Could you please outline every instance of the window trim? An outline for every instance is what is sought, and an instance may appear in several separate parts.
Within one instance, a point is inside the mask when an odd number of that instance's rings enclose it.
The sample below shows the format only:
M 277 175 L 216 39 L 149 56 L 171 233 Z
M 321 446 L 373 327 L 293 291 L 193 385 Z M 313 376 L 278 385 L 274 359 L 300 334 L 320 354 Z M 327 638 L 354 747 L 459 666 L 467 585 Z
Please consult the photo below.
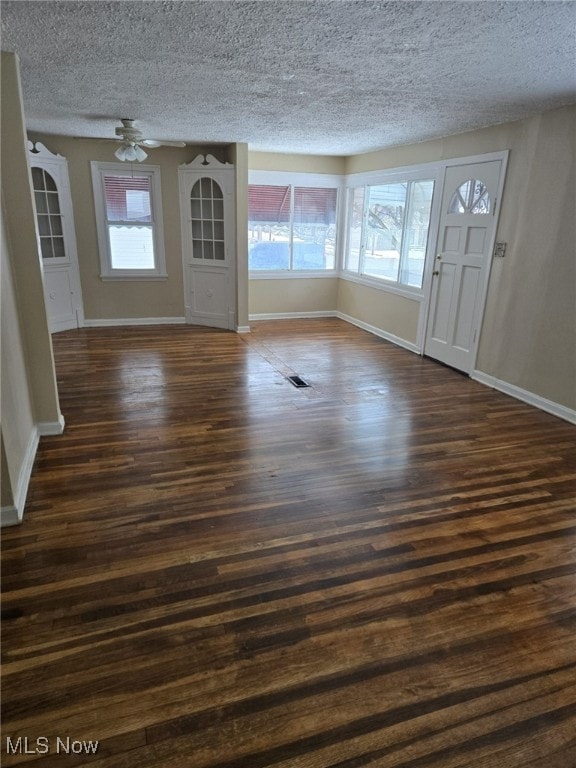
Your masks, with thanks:
M 421 302 L 426 294 L 430 268 L 436 244 L 438 230 L 442 188 L 445 163 L 434 162 L 422 164 L 350 174 L 345 177 L 345 212 L 342 218 L 342 225 L 344 229 L 342 241 L 340 278 L 346 280 L 416 300 Z M 422 284 L 421 288 L 394 281 L 367 275 L 345 268 L 349 242 L 349 223 L 351 212 L 351 201 L 353 190 L 357 188 L 424 180 L 432 180 L 434 184 L 430 214 L 427 245 L 424 260 Z
M 100 279 L 105 280 L 162 280 L 167 278 L 164 242 L 160 165 L 139 165 L 131 168 L 120 163 L 91 161 L 91 169 L 100 263 Z M 131 174 L 150 177 L 150 190 L 152 221 L 152 230 L 154 242 L 155 268 L 151 269 L 118 269 L 112 267 L 107 223 L 104 181 L 106 175 L 126 176 Z
M 335 253 L 334 267 L 323 269 L 314 269 L 256 270 L 249 270 L 249 280 L 255 280 L 317 278 L 332 278 L 340 276 L 340 244 L 342 240 L 342 214 L 345 209 L 343 200 L 345 191 L 345 176 L 336 174 L 325 174 L 300 172 L 249 170 L 248 185 L 292 186 L 291 197 L 292 199 L 294 187 L 325 188 L 337 190 L 335 220 L 336 224 Z

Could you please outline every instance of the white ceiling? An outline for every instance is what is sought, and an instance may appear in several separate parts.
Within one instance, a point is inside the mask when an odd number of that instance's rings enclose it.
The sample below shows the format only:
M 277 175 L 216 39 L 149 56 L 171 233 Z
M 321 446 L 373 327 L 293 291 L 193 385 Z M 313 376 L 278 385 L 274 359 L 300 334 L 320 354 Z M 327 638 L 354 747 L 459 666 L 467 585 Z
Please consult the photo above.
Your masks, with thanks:
M 135 118 L 148 137 L 202 143 L 247 142 L 252 150 L 344 155 L 424 140 L 524 117 L 576 101 L 576 3 L 553 0 L 469 1 L 273 0 L 221 0 L 90 2 L 2 1 L 2 49 L 19 53 L 27 124 L 31 131 L 90 137 L 112 137 L 119 117 Z

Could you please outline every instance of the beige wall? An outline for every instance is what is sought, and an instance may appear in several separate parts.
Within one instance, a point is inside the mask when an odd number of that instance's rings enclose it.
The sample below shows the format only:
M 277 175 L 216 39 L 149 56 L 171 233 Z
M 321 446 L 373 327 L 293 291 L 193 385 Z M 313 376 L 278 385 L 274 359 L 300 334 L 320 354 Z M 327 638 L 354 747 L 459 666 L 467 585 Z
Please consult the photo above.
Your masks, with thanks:
M 330 278 L 299 278 L 275 280 L 271 279 L 250 279 L 250 287 L 249 300 L 251 316 L 262 314 L 286 314 L 328 312 L 336 312 L 338 288 L 338 280 L 335 276 Z
M 506 257 L 493 262 L 484 322 L 482 329 L 477 367 L 480 372 L 571 409 L 576 409 L 576 253 L 574 226 L 574 207 L 576 136 L 576 107 L 572 106 L 539 115 L 532 118 L 410 146 L 400 147 L 348 158 L 345 172 L 352 173 L 410 165 L 505 150 L 511 150 L 496 240 L 508 243 Z M 366 290 L 351 283 L 340 295 L 350 304 L 364 307 Z M 407 307 L 395 306 L 410 324 L 398 328 L 396 335 L 409 340 L 414 318 Z M 380 328 L 382 310 L 375 303 L 364 321 Z M 394 333 L 388 323 L 392 318 L 387 316 L 384 330 Z
M 543 114 L 516 126 L 510 137 L 510 162 L 504 194 L 497 239 L 508 242 L 506 258 L 494 259 L 477 367 L 480 371 L 576 410 L 576 246 L 574 193 L 576 189 L 576 107 Z
M 251 151 L 248 155 L 249 170 L 269 171 L 298 172 L 339 175 L 345 172 L 346 158 L 334 156 L 321 156 L 256 152 Z
M 389 335 L 394 336 L 410 345 L 416 345 L 420 302 L 391 292 L 385 292 L 373 287 L 358 284 L 348 280 L 339 280 L 337 310 L 342 313 Z
M 178 175 L 178 165 L 192 161 L 198 154 L 209 152 L 222 162 L 226 160 L 226 147 L 165 147 L 149 150 L 145 164 L 160 166 L 161 176 L 163 217 L 166 263 L 168 278 L 164 280 L 140 281 L 127 281 L 101 280 L 90 161 L 115 162 L 114 153 L 116 146 L 114 141 L 86 139 L 31 133 L 29 139 L 41 141 L 52 152 L 56 152 L 67 158 L 77 240 L 79 265 L 85 316 L 87 320 L 154 318 L 184 318 L 184 296 Z
M 417 144 L 408 145 L 347 157 L 345 163 L 345 173 L 350 174 L 382 169 L 388 169 L 475 155 L 488 153 L 508 148 L 512 136 L 523 132 L 529 120 L 502 124 L 460 134 L 453 135 Z

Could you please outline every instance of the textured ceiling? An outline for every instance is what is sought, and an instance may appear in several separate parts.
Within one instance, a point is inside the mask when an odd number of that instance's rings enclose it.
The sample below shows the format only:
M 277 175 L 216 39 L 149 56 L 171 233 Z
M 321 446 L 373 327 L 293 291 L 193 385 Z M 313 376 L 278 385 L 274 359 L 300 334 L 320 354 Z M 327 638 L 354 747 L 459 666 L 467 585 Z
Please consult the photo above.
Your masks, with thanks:
M 27 124 L 32 131 L 91 137 L 112 137 L 119 117 L 134 117 L 148 137 L 199 142 L 246 142 L 253 150 L 344 155 L 423 140 L 517 119 L 576 101 L 576 2 L 529 0 L 506 2 L 444 2 L 345 0 L 222 0 L 91 2 L 2 2 L 2 49 L 19 53 Z

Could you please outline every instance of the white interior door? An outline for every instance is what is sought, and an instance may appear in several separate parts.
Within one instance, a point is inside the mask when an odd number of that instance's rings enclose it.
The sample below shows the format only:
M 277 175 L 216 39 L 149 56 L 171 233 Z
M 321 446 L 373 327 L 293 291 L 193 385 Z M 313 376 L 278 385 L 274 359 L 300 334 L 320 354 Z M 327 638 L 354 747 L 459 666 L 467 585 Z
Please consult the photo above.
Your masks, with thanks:
M 502 160 L 491 160 L 486 162 L 449 166 L 446 171 L 441 206 L 440 222 L 424 350 L 425 354 L 469 374 L 474 364 L 483 312 L 499 207 L 498 199 Z
M 200 155 L 189 164 L 179 168 L 180 203 L 181 210 L 186 319 L 188 323 L 231 329 L 236 328 L 236 300 L 235 215 L 235 184 L 234 167 L 229 164 L 222 164 L 210 155 L 204 156 Z
M 84 322 L 83 308 L 78 266 L 72 204 L 69 183 L 67 161 L 63 156 L 53 154 L 42 144 L 29 142 L 30 158 L 39 236 L 39 246 L 43 268 L 44 290 L 50 330 L 54 332 L 81 327 Z

